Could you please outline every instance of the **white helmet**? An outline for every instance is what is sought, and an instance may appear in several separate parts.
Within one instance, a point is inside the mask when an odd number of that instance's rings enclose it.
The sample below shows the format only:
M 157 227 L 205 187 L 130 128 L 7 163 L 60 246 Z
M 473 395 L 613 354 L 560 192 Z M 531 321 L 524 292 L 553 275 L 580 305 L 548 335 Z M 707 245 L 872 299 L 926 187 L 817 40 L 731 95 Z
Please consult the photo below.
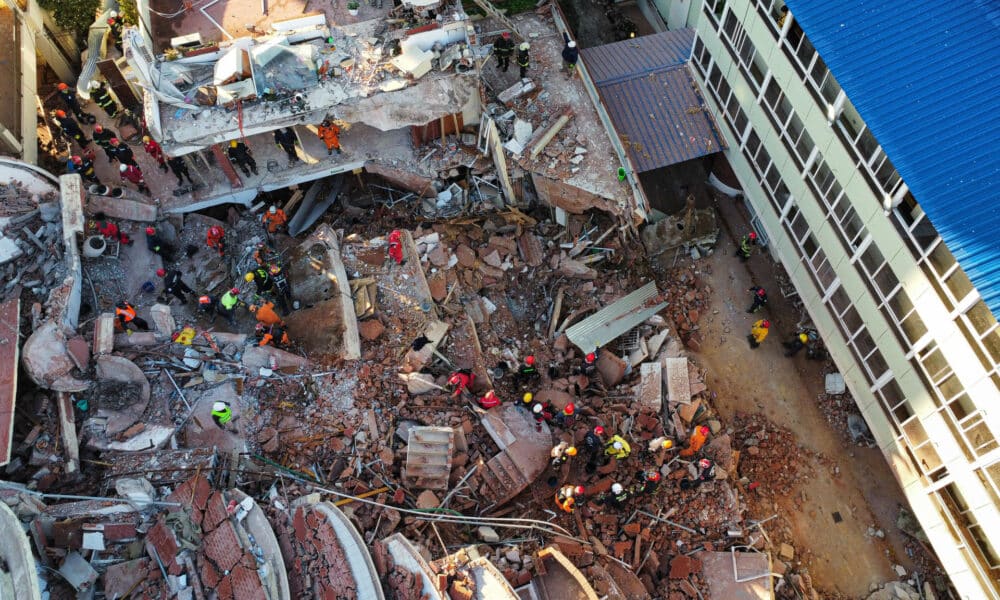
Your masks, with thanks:
M 111 12 L 110 10 L 109 17 L 111 18 L 115 18 L 118 16 L 118 12 L 114 10 L 112 10 Z
M 577 44 L 576 42 L 571 40 L 571 41 L 568 42 L 568 47 L 573 48 L 574 48 L 578 45 Z
M 214 411 L 223 411 L 227 408 L 227 404 L 223 402 L 219 401 L 215 401 L 212 407 L 213 412 Z
M 523 51 L 526 51 L 530 49 L 530 47 L 529 43 L 525 42 L 524 42 L 520 44 L 519 49 Z
M 622 443 L 618 441 L 617 441 L 613 443 L 613 448 L 617 450 L 621 450 L 623 447 Z
M 119 168 L 120 172 L 124 172 L 127 170 L 127 166 L 125 164 L 121 164 Z
M 620 494 L 623 490 L 624 489 L 622 485 L 618 483 L 614 483 L 611 487 L 611 489 L 612 493 L 616 494 Z
M 91 89 L 97 89 L 101 86 L 99 82 L 95 80 L 91 80 L 88 84 L 88 88 Z
M 277 210 L 276 206 L 272 205 L 271 205 L 269 209 L 269 213 L 272 214 L 276 214 Z

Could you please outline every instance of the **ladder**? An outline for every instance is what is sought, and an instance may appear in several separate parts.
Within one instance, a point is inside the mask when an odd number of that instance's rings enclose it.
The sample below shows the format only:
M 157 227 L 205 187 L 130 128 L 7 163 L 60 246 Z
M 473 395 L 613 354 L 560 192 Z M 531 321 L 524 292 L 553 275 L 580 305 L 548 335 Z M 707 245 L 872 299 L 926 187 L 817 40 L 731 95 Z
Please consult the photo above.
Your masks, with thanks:
M 488 15 L 498 20 L 504 24 L 519 41 L 524 41 L 525 37 L 521 34 L 511 21 L 497 10 L 489 0 L 474 0 L 475 3 Z

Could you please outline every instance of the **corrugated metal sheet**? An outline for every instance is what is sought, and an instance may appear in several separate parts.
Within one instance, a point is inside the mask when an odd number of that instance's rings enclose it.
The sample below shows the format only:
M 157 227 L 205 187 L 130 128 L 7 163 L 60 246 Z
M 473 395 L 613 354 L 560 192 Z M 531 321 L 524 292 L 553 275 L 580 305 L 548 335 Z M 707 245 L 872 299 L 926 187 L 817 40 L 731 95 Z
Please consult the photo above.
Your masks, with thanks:
M 581 50 L 581 55 L 593 81 L 598 86 L 618 80 L 631 78 L 682 65 L 688 61 L 695 33 L 693 29 L 689 28 L 655 34 Z
M 643 322 L 667 306 L 667 302 L 653 303 L 658 293 L 655 282 L 650 282 L 600 310 L 593 315 L 568 328 L 566 332 L 567 338 L 585 353 L 593 352 L 597 348 L 604 346 Z
M 687 66 L 694 33 L 692 29 L 682 29 L 633 39 L 588 49 L 581 50 L 581 59 L 599 91 L 603 103 L 638 172 L 644 172 L 718 152 L 724 148 L 724 143 L 704 105 L 700 92 Z
M 969 0 L 965 2 L 874 2 L 870 0 L 786 0 L 793 15 L 857 109 L 944 240 L 996 316 L 1000 317 L 1000 246 L 996 240 L 1000 225 L 1000 154 L 996 147 L 1000 134 L 1000 76 L 1000 5 L 994 0 Z

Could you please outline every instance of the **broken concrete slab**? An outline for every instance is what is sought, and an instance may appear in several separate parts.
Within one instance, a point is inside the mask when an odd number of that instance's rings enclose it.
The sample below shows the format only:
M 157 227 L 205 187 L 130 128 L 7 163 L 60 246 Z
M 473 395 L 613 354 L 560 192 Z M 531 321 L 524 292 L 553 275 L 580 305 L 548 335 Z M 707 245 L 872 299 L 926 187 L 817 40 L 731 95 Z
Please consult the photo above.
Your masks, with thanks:
M 38 575 L 36 573 L 36 562 L 33 556 L 31 546 L 28 538 L 17 515 L 4 502 L 0 502 L 0 559 L 3 563 L 12 598 L 35 600 L 41 599 Z
M 170 338 L 176 329 L 176 323 L 173 317 L 169 305 L 156 303 L 150 309 L 150 317 L 158 334 Z
M 611 352 L 600 352 L 596 364 L 596 368 L 606 386 L 611 387 L 617 386 L 624 378 L 627 367 L 626 362 Z
M 56 391 L 79 392 L 88 388 L 89 382 L 77 379 L 70 374 L 77 367 L 67 349 L 67 339 L 58 325 L 53 320 L 48 320 L 31 334 L 23 346 L 21 360 L 26 372 L 33 381 L 42 387 Z
M 384 596 L 372 558 L 363 537 L 345 513 L 330 502 L 324 502 L 316 505 L 315 510 L 324 515 L 336 534 L 338 542 L 348 562 L 354 585 L 349 591 L 355 594 L 357 598 L 368 600 L 383 600 Z
M 412 395 L 418 395 L 441 391 L 443 389 L 436 384 L 432 375 L 419 372 L 414 372 L 410 373 L 398 373 L 399 378 L 406 383 L 408 392 Z
M 451 470 L 452 456 L 454 452 L 454 430 L 448 427 L 413 427 L 409 430 L 406 463 L 401 476 L 407 487 L 443 490 L 447 490 Z
M 273 369 L 300 368 L 308 366 L 310 363 L 308 359 L 271 346 L 247 345 L 244 350 L 242 360 L 244 367 L 250 370 L 256 370 L 264 367 Z
M 65 469 L 67 474 L 72 474 L 78 472 L 80 464 L 79 444 L 73 408 L 70 394 L 63 392 L 58 392 L 56 400 L 59 414 L 60 432 L 64 451 L 66 455 Z
M 667 397 L 669 401 L 678 402 L 685 404 L 689 404 L 691 400 L 690 382 L 688 368 L 688 361 L 686 357 L 678 358 L 664 358 L 663 361 L 667 377 Z
M 765 553 L 745 552 L 708 552 L 702 551 L 695 556 L 702 562 L 703 577 L 708 584 L 712 598 L 725 598 L 729 600 L 771 600 L 774 596 L 772 577 L 766 576 L 772 572 L 769 555 Z
M 643 408 L 658 414 L 662 408 L 662 365 L 658 362 L 643 363 L 640 368 L 641 379 L 636 391 L 637 395 L 637 403 Z
M 20 337 L 20 297 L 15 297 L 0 305 L 0 321 L 6 325 L 0 332 L 0 466 L 8 464 L 11 458 L 14 420 L 17 396 L 20 347 L 19 341 Z
M 100 212 L 115 220 L 121 220 L 151 223 L 155 222 L 157 218 L 157 206 L 150 203 L 90 194 L 87 198 L 86 207 L 87 214 L 92 215 Z

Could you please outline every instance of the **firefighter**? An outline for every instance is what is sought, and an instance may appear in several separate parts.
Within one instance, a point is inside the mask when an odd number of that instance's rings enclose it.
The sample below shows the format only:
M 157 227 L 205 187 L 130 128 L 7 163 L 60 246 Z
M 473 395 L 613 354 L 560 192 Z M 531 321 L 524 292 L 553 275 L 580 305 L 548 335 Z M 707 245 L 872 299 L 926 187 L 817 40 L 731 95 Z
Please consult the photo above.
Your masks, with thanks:
M 96 80 L 92 80 L 88 85 L 90 92 L 92 98 L 95 102 L 109 117 L 113 119 L 117 116 L 119 109 L 116 103 L 104 85 Z
M 765 305 L 768 300 L 766 292 L 763 287 L 754 286 L 748 289 L 753 295 L 753 301 L 751 307 L 745 312 L 750 313 L 755 312 Z
M 604 441 L 602 437 L 605 432 L 604 428 L 598 424 L 593 430 L 586 433 L 584 439 L 584 448 L 588 454 L 588 459 L 586 469 L 587 473 L 593 473 L 596 469 L 603 459 L 603 453 Z
M 144 331 L 149 331 L 148 323 L 137 315 L 135 308 L 130 305 L 127 301 L 122 301 L 117 304 L 115 312 L 117 318 L 123 329 L 131 336 L 132 331 L 128 325 L 132 325 L 139 330 Z
M 686 447 L 679 452 L 679 456 L 684 457 L 690 457 L 695 455 L 704 445 L 711 430 L 706 426 L 697 426 L 692 432 L 690 436 Z
M 249 148 L 245 143 L 233 140 L 229 144 L 227 151 L 227 155 L 231 162 L 240 168 L 244 173 L 246 177 L 251 177 L 251 170 L 254 175 L 258 175 L 258 168 Z
M 329 119 L 325 119 L 318 128 L 317 134 L 324 143 L 328 151 L 328 156 L 333 154 L 334 150 L 339 156 L 342 152 L 339 140 L 340 128 Z
M 62 110 L 56 110 L 53 114 L 53 118 L 57 125 L 64 134 L 76 141 L 79 146 L 83 148 L 90 144 L 90 140 L 85 135 L 75 120 L 71 117 L 67 116 L 66 112 Z
M 588 377 L 592 377 L 596 371 L 596 359 L 597 357 L 596 352 L 590 352 L 584 357 L 584 361 L 581 370 L 582 374 Z
M 514 42 L 512 41 L 510 32 L 504 31 L 499 39 L 494 42 L 494 52 L 497 58 L 498 66 L 503 72 L 507 72 L 510 62 L 510 58 L 514 51 Z
M 575 415 L 575 404 L 569 401 L 559 413 L 555 415 L 554 420 L 557 425 L 561 427 L 572 427 L 575 423 L 576 418 Z
M 645 471 L 640 471 L 636 473 L 637 482 L 631 486 L 630 490 L 633 496 L 648 495 L 655 493 L 661 481 L 661 476 L 658 470 L 653 469 Z
M 131 246 L 134 242 L 115 224 L 109 220 L 105 214 L 100 212 L 95 215 L 95 224 L 98 231 L 106 238 L 116 240 L 123 244 Z
M 538 378 L 539 372 L 535 366 L 536 360 L 533 355 L 526 355 L 524 358 L 518 371 L 518 375 L 521 380 L 532 380 Z
M 177 177 L 178 182 L 178 186 L 183 185 L 183 178 L 187 178 L 189 185 L 194 185 L 188 168 L 182 157 L 179 156 L 175 157 L 167 158 L 167 164 L 172 173 Z
M 401 238 L 401 231 L 397 230 L 393 230 L 388 237 L 388 255 L 399 265 L 403 265 L 404 259 L 403 248 Z
M 144 150 L 157 161 L 159 167 L 163 172 L 167 172 L 168 168 L 166 162 L 166 158 L 161 147 L 157 142 L 147 135 L 142 138 Z
M 548 423 L 552 421 L 553 417 L 550 404 L 547 402 L 535 402 L 532 406 L 531 411 L 539 427 L 542 422 Z
M 220 401 L 215 401 L 212 406 L 211 415 L 212 419 L 219 428 L 226 429 L 225 425 L 233 420 L 233 413 L 228 402 Z
M 749 259 L 751 255 L 751 246 L 756 245 L 757 241 L 757 234 L 752 231 L 742 237 L 739 243 L 737 253 L 743 262 Z
M 289 161 L 289 165 L 300 160 L 296 152 L 296 145 L 297 139 L 293 129 L 290 127 L 278 129 L 273 132 L 274 142 L 285 151 Z
M 271 204 L 267 212 L 263 213 L 261 218 L 263 226 L 264 226 L 269 234 L 273 234 L 277 232 L 278 229 L 286 226 L 288 219 L 284 211 Z
M 281 266 L 277 264 L 270 264 L 268 267 L 269 274 L 273 283 L 276 298 L 283 312 L 288 313 L 291 300 L 291 294 L 290 285 L 287 277 Z
M 161 239 L 153 227 L 150 226 L 145 229 L 147 247 L 150 251 L 159 255 L 167 262 L 170 262 L 173 254 L 173 249 Z
M 122 143 L 117 137 L 112 137 L 109 142 L 112 148 L 114 154 L 114 158 L 123 164 L 139 168 L 138 164 L 135 160 L 133 151 L 127 145 Z
M 631 491 L 625 489 L 621 484 L 616 482 L 611 485 L 610 493 L 603 496 L 601 502 L 603 504 L 619 510 L 623 509 L 627 503 L 632 497 Z
M 800 331 L 791 341 L 783 342 L 783 346 L 788 350 L 783 354 L 787 357 L 791 357 L 798 353 L 803 348 L 807 346 L 811 340 L 807 332 L 805 331 Z
M 97 178 L 95 169 L 92 161 L 86 158 L 82 158 L 74 154 L 68 162 L 69 172 L 80 174 L 83 179 L 89 182 L 100 185 L 101 181 Z
M 262 295 L 273 290 L 273 282 L 269 274 L 267 269 L 260 267 L 253 271 L 245 274 L 244 279 L 247 283 L 254 282 L 256 286 L 256 291 L 257 295 Z
M 77 98 L 75 91 L 70 88 L 66 83 L 60 82 L 57 87 L 58 94 L 62 100 L 73 113 L 80 122 L 89 123 L 92 116 L 84 112 L 81 107 Z
M 501 405 L 501 400 L 497 396 L 493 390 L 490 390 L 485 393 L 485 395 L 477 400 L 478 404 L 484 409 L 488 409 Z
M 520 78 L 524 79 L 526 77 L 530 62 L 529 53 L 530 45 L 526 42 L 522 42 L 519 47 L 517 54 L 517 61 L 520 71 Z
M 213 296 L 205 294 L 198 298 L 199 311 L 205 315 L 211 317 L 213 325 L 218 315 L 217 310 L 218 303 L 217 299 Z
M 212 225 L 207 229 L 206 236 L 206 245 L 211 249 L 217 251 L 220 257 L 224 256 L 225 246 L 225 232 L 223 227 L 216 225 Z
M 230 325 L 235 327 L 235 318 L 237 308 L 243 303 L 239 298 L 239 289 L 234 287 L 224 294 L 220 299 L 217 306 L 218 314 L 226 318 Z
M 253 254 L 253 258 L 258 266 L 265 266 L 278 263 L 280 256 L 277 252 L 263 243 L 258 243 Z
M 107 21 L 110 36 L 116 49 L 123 54 L 122 37 L 124 22 L 123 17 L 119 15 L 117 11 L 111 10 Z
M 255 314 L 257 321 L 267 326 L 284 324 L 282 319 L 274 310 L 274 304 L 271 302 L 266 302 L 259 305 L 249 305 L 249 311 Z
M 698 461 L 696 469 L 697 469 L 696 475 L 692 478 L 681 480 L 680 485 L 681 489 L 686 490 L 697 488 L 703 483 L 715 479 L 715 469 L 713 461 L 707 458 L 703 458 Z
M 151 193 L 145 182 L 141 169 L 135 165 L 121 164 L 119 167 L 120 179 L 123 184 L 127 181 L 131 182 L 137 186 L 139 192 L 150 195 Z
M 474 373 L 468 369 L 461 369 L 450 374 L 448 381 L 448 385 L 453 389 L 452 397 L 457 397 L 467 391 L 473 383 L 475 379 Z
M 666 436 L 661 436 L 649 441 L 647 449 L 649 453 L 655 453 L 664 450 L 668 450 L 674 447 L 674 444 L 672 440 Z
M 290 341 L 284 327 L 280 324 L 276 324 L 268 326 L 262 323 L 256 323 L 255 330 L 258 341 L 258 345 L 262 347 L 269 345 L 281 348 L 289 345 Z
M 559 443 L 550 450 L 550 455 L 552 459 L 552 463 L 553 468 L 559 468 L 571 458 L 577 455 L 577 449 L 564 440 Z
M 98 124 L 94 126 L 93 140 L 104 150 L 110 164 L 116 160 L 116 156 L 114 148 L 111 143 L 111 140 L 116 138 L 116 135 L 113 131 L 105 129 L 102 125 Z
M 555 496 L 555 503 L 560 509 L 568 513 L 573 513 L 576 503 L 576 498 L 584 496 L 585 488 L 581 486 L 566 485 L 559 489 Z
M 760 319 L 751 326 L 751 331 L 747 338 L 752 349 L 756 349 L 766 338 L 769 332 L 770 322 L 766 319 Z
M 161 268 L 156 271 L 156 275 L 164 279 L 164 294 L 168 294 L 172 295 L 180 300 L 182 305 L 187 304 L 185 293 L 194 294 L 194 291 L 182 281 L 180 270 L 172 269 L 169 271 Z M 169 305 L 169 297 L 167 302 Z
M 576 42 L 570 39 L 568 33 L 564 31 L 562 34 L 564 39 L 564 47 L 561 53 L 563 60 L 563 65 L 570 77 L 574 77 L 576 70 L 576 64 L 579 58 L 579 52 Z
M 604 452 L 606 456 L 619 460 L 623 460 L 629 457 L 631 452 L 631 448 L 629 444 L 624 438 L 615 433 L 605 445 Z

